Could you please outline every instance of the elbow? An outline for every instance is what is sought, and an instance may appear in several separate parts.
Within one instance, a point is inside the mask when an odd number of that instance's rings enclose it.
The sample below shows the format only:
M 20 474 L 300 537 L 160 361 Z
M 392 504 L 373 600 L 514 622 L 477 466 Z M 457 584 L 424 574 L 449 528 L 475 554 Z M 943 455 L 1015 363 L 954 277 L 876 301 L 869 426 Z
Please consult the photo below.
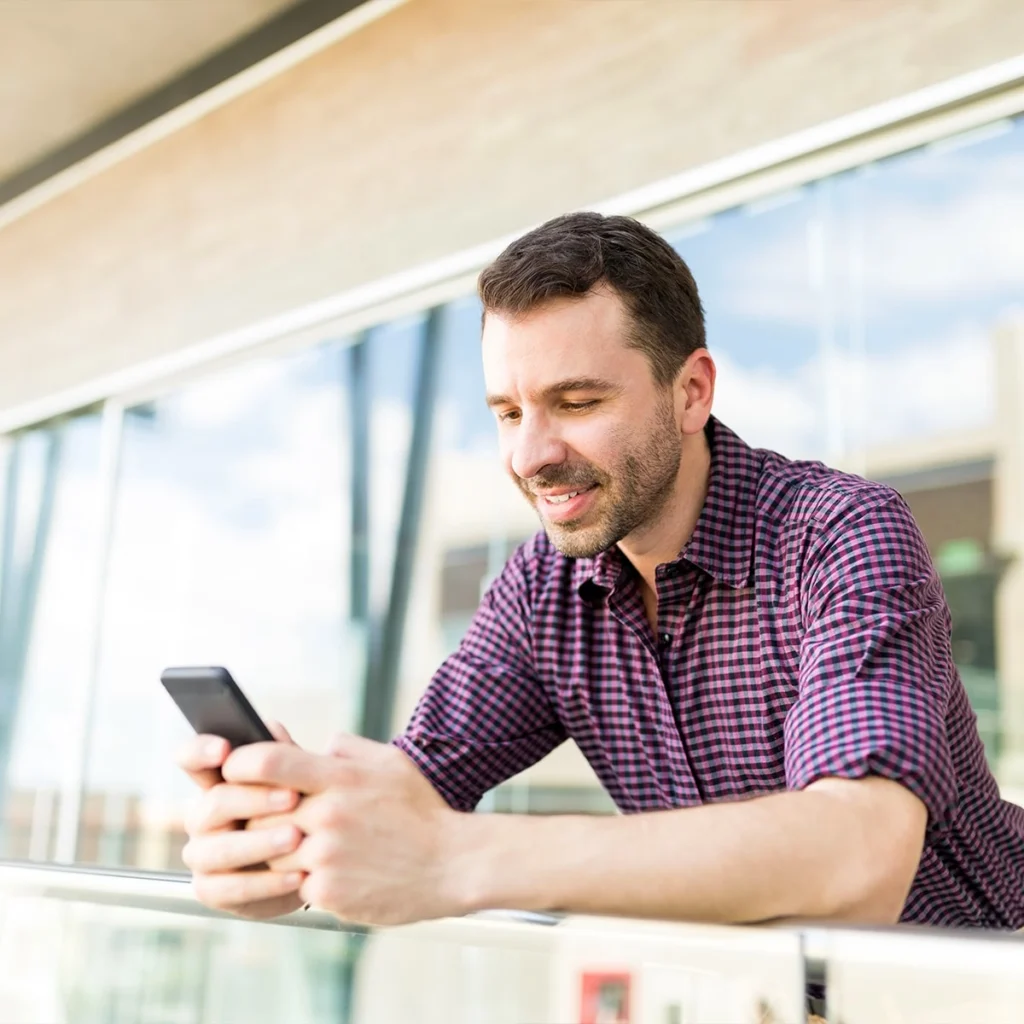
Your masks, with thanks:
M 854 923 L 884 926 L 895 925 L 900 921 L 913 878 L 907 880 L 903 872 L 894 870 L 884 871 L 877 868 L 866 877 L 862 876 L 861 884 L 850 889 L 836 907 L 835 920 Z
M 918 841 L 914 835 L 890 836 L 876 836 L 846 861 L 842 878 L 837 878 L 831 917 L 837 920 L 882 926 L 898 924 L 919 866 L 924 840 Z
M 900 920 L 922 856 L 928 815 L 923 804 L 906 790 L 883 780 L 871 780 L 871 786 L 862 788 L 876 798 L 858 807 L 847 806 L 845 835 L 841 850 L 830 865 L 824 865 L 827 878 L 823 887 L 822 916 L 833 920 L 885 926 L 897 924 Z M 889 798 L 888 806 L 877 798 L 880 794 Z

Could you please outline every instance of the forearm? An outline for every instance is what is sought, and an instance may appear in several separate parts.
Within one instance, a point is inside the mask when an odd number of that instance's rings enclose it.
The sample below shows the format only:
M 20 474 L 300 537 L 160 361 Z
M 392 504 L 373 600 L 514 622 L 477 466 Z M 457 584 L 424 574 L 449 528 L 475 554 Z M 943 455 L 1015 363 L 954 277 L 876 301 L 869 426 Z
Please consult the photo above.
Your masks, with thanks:
M 468 909 L 500 906 L 526 909 L 708 921 L 745 922 L 788 917 L 821 917 L 876 921 L 896 920 L 916 865 L 916 856 L 895 877 L 878 866 L 892 861 L 893 837 L 877 835 L 880 823 L 845 792 L 811 789 L 743 801 L 623 817 L 529 817 L 496 815 L 468 815 L 461 829 L 462 853 L 457 855 Z

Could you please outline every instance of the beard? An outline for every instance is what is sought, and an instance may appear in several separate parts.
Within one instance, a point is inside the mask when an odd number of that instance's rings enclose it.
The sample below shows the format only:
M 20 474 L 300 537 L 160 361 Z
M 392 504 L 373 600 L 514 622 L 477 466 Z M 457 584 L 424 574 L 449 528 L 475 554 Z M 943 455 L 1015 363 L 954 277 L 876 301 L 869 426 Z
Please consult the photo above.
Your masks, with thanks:
M 680 467 L 682 444 L 674 418 L 672 401 L 658 403 L 649 427 L 640 439 L 631 431 L 621 436 L 633 443 L 607 472 L 587 461 L 581 460 L 550 467 L 528 480 L 515 476 L 515 483 L 537 511 L 548 537 L 563 555 L 574 558 L 590 558 L 609 548 L 633 532 L 653 522 L 663 511 L 673 491 Z M 535 491 L 563 487 L 581 491 L 597 487 L 596 504 L 577 519 L 555 523 L 547 520 L 540 511 Z

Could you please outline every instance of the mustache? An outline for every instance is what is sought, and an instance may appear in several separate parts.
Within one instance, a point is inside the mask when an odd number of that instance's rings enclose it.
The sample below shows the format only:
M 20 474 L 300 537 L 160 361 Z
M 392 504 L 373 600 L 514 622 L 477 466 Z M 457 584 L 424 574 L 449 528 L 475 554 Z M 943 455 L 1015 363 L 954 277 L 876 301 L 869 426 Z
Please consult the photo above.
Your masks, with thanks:
M 524 491 L 534 495 L 539 491 L 563 487 L 571 489 L 585 490 L 593 485 L 602 483 L 605 475 L 592 466 L 580 466 L 551 467 L 541 473 L 529 478 L 516 477 L 517 484 Z

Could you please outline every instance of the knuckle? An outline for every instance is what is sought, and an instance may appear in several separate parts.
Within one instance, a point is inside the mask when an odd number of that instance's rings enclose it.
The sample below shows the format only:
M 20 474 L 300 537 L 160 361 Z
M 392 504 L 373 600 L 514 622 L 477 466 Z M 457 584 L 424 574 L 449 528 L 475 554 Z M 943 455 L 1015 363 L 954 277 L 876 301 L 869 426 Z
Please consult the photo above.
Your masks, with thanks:
M 333 836 L 325 833 L 320 833 L 307 838 L 303 843 L 303 860 L 311 867 L 315 869 L 335 866 L 338 859 L 339 847 Z
M 321 823 L 324 828 L 341 828 L 347 824 L 349 817 L 349 801 L 343 793 L 335 791 L 329 791 L 325 795 L 321 805 L 320 813 L 322 817 Z

